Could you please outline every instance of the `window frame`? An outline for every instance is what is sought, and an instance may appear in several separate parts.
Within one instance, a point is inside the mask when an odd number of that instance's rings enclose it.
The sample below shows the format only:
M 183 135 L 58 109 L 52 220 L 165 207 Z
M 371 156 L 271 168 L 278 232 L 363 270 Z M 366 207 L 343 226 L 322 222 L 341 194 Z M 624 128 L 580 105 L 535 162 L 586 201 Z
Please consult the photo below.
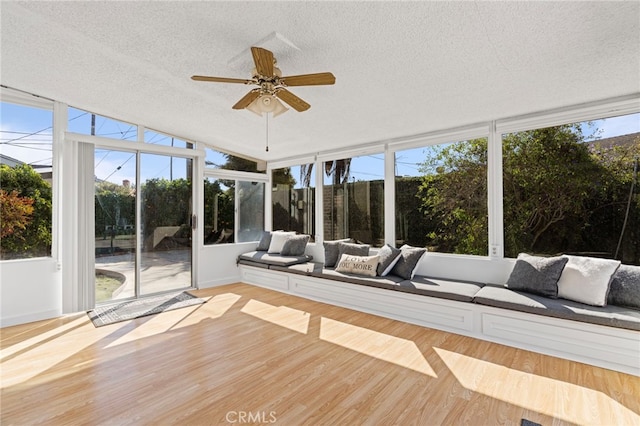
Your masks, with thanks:
M 439 145 L 452 142 L 483 138 L 488 138 L 487 155 L 487 196 L 489 256 L 466 254 L 430 252 L 430 255 L 466 258 L 501 258 L 498 248 L 501 243 L 499 239 L 501 235 L 502 225 L 498 226 L 495 220 L 492 220 L 492 209 L 502 208 L 501 189 L 495 187 L 495 170 L 492 175 L 492 165 L 495 164 L 496 141 L 492 139 L 493 122 L 484 122 L 448 130 L 432 132 L 410 138 L 406 140 L 389 143 L 387 150 L 388 154 L 385 159 L 388 163 L 385 178 L 389 180 L 389 185 L 385 184 L 385 192 L 390 200 L 392 213 L 388 213 L 385 219 L 394 218 L 387 228 L 387 233 L 385 237 L 387 243 L 395 246 L 396 237 L 395 220 L 395 162 L 396 154 L 400 151 Z
M 317 196 L 314 194 L 318 191 L 316 186 L 317 182 L 316 175 L 317 165 L 314 159 L 305 163 L 295 162 L 281 166 L 275 167 L 272 165 L 268 168 L 267 172 L 269 176 L 269 192 L 268 190 L 270 201 L 269 208 L 264 209 L 269 211 L 270 220 L 269 224 L 265 223 L 265 230 L 273 230 L 273 194 L 274 190 L 273 183 L 273 173 L 278 170 L 296 167 L 301 167 L 304 165 L 308 165 L 312 166 L 312 175 L 310 181 L 310 186 L 299 188 L 307 190 L 313 189 L 314 195 L 312 202 L 313 204 L 313 213 L 309 212 L 314 218 L 314 222 L 310 225 L 314 232 L 309 234 L 311 238 L 309 242 L 311 243 L 315 243 L 317 231 L 316 232 L 317 220 Z M 291 229 L 283 229 L 286 231 L 294 231 Z M 292 190 L 296 188 L 291 187 Z
M 236 237 L 231 245 L 243 244 L 248 242 L 239 242 L 235 240 L 239 234 L 238 229 L 240 217 L 238 192 L 239 188 L 238 183 L 239 181 L 263 183 L 265 185 L 263 202 L 264 204 L 264 228 L 267 228 L 266 215 L 268 205 L 266 200 L 269 193 L 267 189 L 271 181 L 267 174 L 221 169 L 203 168 L 203 173 L 200 175 L 202 180 L 210 178 L 218 180 L 232 180 L 236 182 L 235 188 L 234 207 L 234 234 Z M 202 229 L 200 239 L 200 249 L 207 247 L 215 247 L 219 244 L 205 244 L 204 241 L 204 189 L 199 199 L 201 203 L 199 208 L 202 225 Z M 204 183 L 200 186 L 204 187 Z M 202 162 L 205 162 L 203 157 Z
M 46 256 L 26 257 L 14 259 L 0 259 L 0 263 L 26 261 L 40 259 L 52 259 L 59 263 L 61 250 L 60 246 L 61 242 L 59 235 L 61 213 L 60 212 L 60 196 L 59 191 L 61 179 L 60 167 L 61 163 L 60 155 L 66 127 L 66 120 L 65 105 L 47 98 L 2 86 L 0 89 L 0 102 L 13 104 L 22 107 L 35 108 L 51 112 L 52 140 L 52 158 L 51 207 L 51 242 L 50 255 Z
M 505 257 L 504 224 L 503 208 L 504 194 L 503 184 L 504 174 L 503 166 L 504 162 L 503 154 L 504 136 L 515 133 L 538 130 L 553 127 L 617 117 L 636 114 L 640 114 L 640 100 L 636 97 L 629 97 L 610 102 L 599 103 L 546 112 L 496 121 L 493 134 L 497 144 L 496 148 L 495 159 L 499 159 L 499 164 L 494 167 L 500 171 L 497 178 L 500 182 L 500 210 L 499 214 L 500 224 L 500 257 L 504 259 L 516 259 L 511 257 Z M 491 221 L 491 209 L 488 215 Z M 491 246 L 491 250 L 495 250 L 495 246 Z M 498 216 L 493 218 L 497 220 Z

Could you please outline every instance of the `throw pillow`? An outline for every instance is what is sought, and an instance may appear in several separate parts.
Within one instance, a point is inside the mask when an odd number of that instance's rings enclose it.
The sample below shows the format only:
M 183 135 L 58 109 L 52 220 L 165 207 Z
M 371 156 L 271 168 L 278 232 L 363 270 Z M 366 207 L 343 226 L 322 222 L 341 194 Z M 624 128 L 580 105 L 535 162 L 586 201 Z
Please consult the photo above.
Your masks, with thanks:
M 283 256 L 300 256 L 304 255 L 307 244 L 311 236 L 307 235 L 290 235 L 286 240 L 284 244 L 280 253 Z
M 615 260 L 566 255 L 565 256 L 568 260 L 558 282 L 558 297 L 583 303 L 596 306 L 605 306 L 612 276 L 620 266 L 621 262 Z
M 629 307 L 637 309 L 640 309 L 640 266 L 625 265 L 621 265 L 613 276 L 608 297 L 608 304 L 612 305 Z
M 268 251 L 270 243 L 271 243 L 271 232 L 269 231 L 263 231 L 263 232 L 262 236 L 256 248 L 256 251 Z
M 340 259 L 336 267 L 336 272 L 349 273 L 373 277 L 376 276 L 376 270 L 379 260 L 379 256 L 356 256 L 347 254 L 343 254 Z
M 541 295 L 552 298 L 558 298 L 558 281 L 566 264 L 569 260 L 563 256 L 547 257 L 542 257 L 529 255 L 525 253 L 520 253 L 517 258 L 516 262 L 505 286 L 513 290 L 518 290 Z
M 397 262 L 400 256 L 401 250 L 392 246 L 386 243 L 377 253 L 380 258 L 379 263 L 377 267 L 377 275 L 382 276 L 388 275 Z
M 339 259 L 339 251 L 338 244 L 341 242 L 352 242 L 352 239 L 348 238 L 347 239 L 328 241 L 323 241 L 324 251 L 324 267 L 334 267 Z
M 414 277 L 416 268 L 421 259 L 426 252 L 426 248 L 420 248 L 404 245 L 400 248 L 401 252 L 397 261 L 390 273 L 405 279 L 410 279 Z
M 370 246 L 367 244 L 361 244 L 340 242 L 338 244 L 338 259 L 340 259 L 343 254 L 347 254 L 357 256 L 369 256 L 369 250 Z
M 275 231 L 277 232 L 272 232 L 271 237 L 271 241 L 269 247 L 267 251 L 270 254 L 279 254 L 282 250 L 282 248 L 288 237 L 295 235 L 295 231 L 288 232 L 280 231 Z

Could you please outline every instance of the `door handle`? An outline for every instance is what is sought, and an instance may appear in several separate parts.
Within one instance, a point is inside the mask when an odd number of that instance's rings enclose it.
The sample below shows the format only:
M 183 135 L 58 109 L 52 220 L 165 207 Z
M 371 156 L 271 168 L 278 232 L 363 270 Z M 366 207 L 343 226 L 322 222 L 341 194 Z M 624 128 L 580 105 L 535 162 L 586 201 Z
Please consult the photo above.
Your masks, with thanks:
M 197 226 L 197 217 L 194 213 L 191 217 L 191 224 L 192 230 L 196 230 Z

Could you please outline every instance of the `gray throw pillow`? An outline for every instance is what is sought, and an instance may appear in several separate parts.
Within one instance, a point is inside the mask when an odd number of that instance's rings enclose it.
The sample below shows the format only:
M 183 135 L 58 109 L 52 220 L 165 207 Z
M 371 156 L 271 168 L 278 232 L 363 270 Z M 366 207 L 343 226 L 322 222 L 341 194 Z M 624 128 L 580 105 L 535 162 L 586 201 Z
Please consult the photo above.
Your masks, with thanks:
M 411 279 L 415 274 L 415 269 L 423 255 L 426 253 L 426 249 L 414 247 L 407 245 L 405 245 L 400 248 L 401 252 L 395 265 L 392 269 L 390 273 L 405 279 Z
M 525 253 L 520 253 L 512 271 L 505 286 L 510 289 L 528 292 L 552 298 L 558 298 L 558 281 L 568 260 L 567 258 L 562 256 L 550 257 L 542 257 L 529 255 Z
M 344 254 L 356 256 L 369 256 L 369 250 L 370 246 L 367 244 L 361 244 L 340 242 L 338 244 L 338 261 L 342 256 Z
M 622 264 L 614 274 L 610 286 L 607 303 L 610 305 L 622 306 L 640 309 L 640 266 L 635 266 Z
M 269 231 L 263 231 L 262 237 L 261 238 L 256 249 L 256 251 L 267 251 L 271 242 L 271 232 Z
M 379 263 L 376 271 L 378 276 L 384 276 L 388 275 L 398 260 L 401 253 L 401 250 L 392 246 L 386 243 L 378 252 L 379 259 Z
M 282 249 L 280 253 L 283 256 L 300 256 L 304 255 L 307 244 L 311 236 L 308 235 L 293 235 L 288 237 L 284 244 Z
M 334 267 L 339 259 L 339 249 L 338 244 L 341 242 L 352 242 L 351 238 L 346 239 L 327 241 L 323 241 L 324 251 L 324 267 Z

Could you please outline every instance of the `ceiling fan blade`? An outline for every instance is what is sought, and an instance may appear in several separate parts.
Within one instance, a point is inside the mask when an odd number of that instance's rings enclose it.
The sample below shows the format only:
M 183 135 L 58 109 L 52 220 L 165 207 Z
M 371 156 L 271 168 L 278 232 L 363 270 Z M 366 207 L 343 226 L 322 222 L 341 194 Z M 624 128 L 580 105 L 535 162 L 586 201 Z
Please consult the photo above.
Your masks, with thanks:
M 249 92 L 232 107 L 234 109 L 243 109 L 247 107 L 252 102 L 257 98 L 260 96 L 260 89 L 254 89 Z
M 274 59 L 272 51 L 257 47 L 251 47 L 251 49 L 254 61 L 258 74 L 264 77 L 272 77 L 274 74 Z
M 296 110 L 300 112 L 308 110 L 310 108 L 310 104 L 309 104 L 303 100 L 287 90 L 283 88 L 281 88 L 276 91 L 276 96 Z
M 332 73 L 329 72 L 319 73 L 301 75 L 280 77 L 280 83 L 286 86 L 297 86 L 320 85 L 333 85 L 335 82 L 335 77 Z
M 231 78 L 219 77 L 203 76 L 195 75 L 190 78 L 196 81 L 217 82 L 228 83 L 233 83 L 252 84 L 257 82 L 253 80 L 241 79 Z

